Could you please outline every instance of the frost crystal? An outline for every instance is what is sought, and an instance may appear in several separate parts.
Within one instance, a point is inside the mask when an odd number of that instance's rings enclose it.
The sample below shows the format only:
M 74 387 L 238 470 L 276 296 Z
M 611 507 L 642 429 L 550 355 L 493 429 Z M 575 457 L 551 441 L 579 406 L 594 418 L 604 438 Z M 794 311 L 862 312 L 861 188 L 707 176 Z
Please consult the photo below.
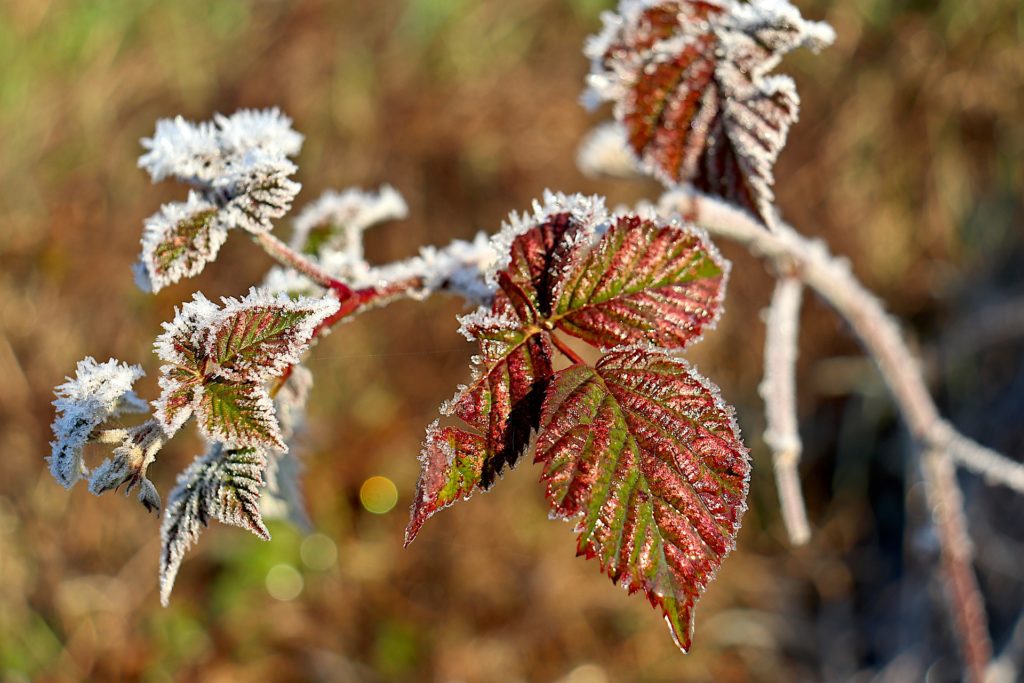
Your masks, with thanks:
M 220 173 L 223 153 L 217 131 L 213 124 L 206 122 L 195 124 L 186 120 L 180 115 L 172 119 L 157 120 L 155 133 L 152 138 L 144 138 L 141 142 L 147 152 L 139 158 L 138 165 L 149 173 L 153 181 L 157 182 L 169 177 L 176 177 L 184 182 L 201 186 L 209 183 Z
M 218 129 L 220 143 L 223 149 L 230 153 L 243 154 L 254 149 L 260 149 L 268 152 L 286 156 L 295 156 L 300 152 L 304 137 L 291 128 L 292 120 L 275 108 L 263 110 L 242 109 L 229 116 L 216 114 L 214 119 Z
M 133 383 L 145 374 L 139 365 L 131 366 L 113 359 L 101 364 L 90 356 L 77 363 L 76 376 L 55 388 L 56 398 L 53 402 L 57 415 L 52 425 L 54 439 L 51 443 L 50 467 L 53 477 L 66 488 L 73 486 L 87 471 L 82 460 L 82 450 L 95 429 L 110 419 L 125 413 L 138 413 L 147 411 L 147 405 L 131 389 Z

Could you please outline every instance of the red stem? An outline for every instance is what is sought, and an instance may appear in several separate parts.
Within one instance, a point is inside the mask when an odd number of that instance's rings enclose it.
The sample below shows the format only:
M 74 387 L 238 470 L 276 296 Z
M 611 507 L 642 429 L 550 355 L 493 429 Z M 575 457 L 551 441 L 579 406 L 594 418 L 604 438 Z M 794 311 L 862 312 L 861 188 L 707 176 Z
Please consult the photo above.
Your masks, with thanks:
M 556 335 L 552 333 L 550 337 L 555 347 L 575 364 L 585 364 L 585 361 L 570 347 Z

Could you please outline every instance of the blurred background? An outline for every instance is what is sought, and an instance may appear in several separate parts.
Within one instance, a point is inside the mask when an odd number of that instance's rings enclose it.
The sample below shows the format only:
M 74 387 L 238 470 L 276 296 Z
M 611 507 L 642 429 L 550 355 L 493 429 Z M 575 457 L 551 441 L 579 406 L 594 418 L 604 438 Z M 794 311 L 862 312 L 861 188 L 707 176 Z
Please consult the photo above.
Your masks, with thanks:
M 243 107 L 281 106 L 307 139 L 299 160 L 300 207 L 328 188 L 391 183 L 408 199 L 412 217 L 371 232 L 368 253 L 380 262 L 414 254 L 418 246 L 497 229 L 508 211 L 525 209 L 546 188 L 607 194 L 612 204 L 657 195 L 654 184 L 587 180 L 573 166 L 576 142 L 598 119 L 576 105 L 587 66 L 579 50 L 610 0 L 386 0 L 355 2 L 256 0 L 2 0 L 0 18 L 0 681 L 366 681 L 616 683 L 679 681 L 954 681 L 960 670 L 935 572 L 938 560 L 913 456 L 880 380 L 845 329 L 818 301 L 807 299 L 801 345 L 800 410 L 806 453 L 802 468 L 815 536 L 807 548 L 789 548 L 779 514 L 757 390 L 769 280 L 761 263 L 723 243 L 734 266 L 726 316 L 691 356 L 735 405 L 756 465 L 738 546 L 698 606 L 693 653 L 680 655 L 656 611 L 612 586 L 593 563 L 577 559 L 570 525 L 548 521 L 535 467 L 524 462 L 492 491 L 432 518 L 410 550 L 400 548 L 424 428 L 467 373 L 472 348 L 456 333 L 457 300 L 395 304 L 340 328 L 311 354 L 316 383 L 303 452 L 313 536 L 276 522 L 270 544 L 236 528 L 212 526 L 186 560 L 168 609 L 157 600 L 158 521 L 131 498 L 60 489 L 46 470 L 52 390 L 83 356 L 116 357 L 148 368 L 140 393 L 154 397 L 156 362 L 149 344 L 176 305 L 201 288 L 209 297 L 243 294 L 271 263 L 253 244 L 236 234 L 205 274 L 149 297 L 134 289 L 129 268 L 137 253 L 142 219 L 185 192 L 171 182 L 154 186 L 136 166 L 140 137 L 151 135 L 156 118 L 181 114 L 196 121 Z M 915 341 L 943 410 L 964 432 L 1018 459 L 1024 454 L 1024 9 L 1016 0 L 803 0 L 804 15 L 833 23 L 839 42 L 819 56 L 795 53 L 780 68 L 797 79 L 805 105 L 776 171 L 779 204 L 786 219 L 829 242 L 903 322 Z M 1024 500 L 961 474 L 996 651 L 1024 656 Z M 187 432 L 166 448 L 149 473 L 164 495 L 202 444 Z

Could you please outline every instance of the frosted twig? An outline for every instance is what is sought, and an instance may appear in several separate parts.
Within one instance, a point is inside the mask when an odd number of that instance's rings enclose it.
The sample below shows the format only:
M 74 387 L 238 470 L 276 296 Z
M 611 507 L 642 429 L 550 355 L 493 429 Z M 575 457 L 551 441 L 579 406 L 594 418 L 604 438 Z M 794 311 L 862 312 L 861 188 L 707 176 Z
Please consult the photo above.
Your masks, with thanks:
M 923 451 L 922 460 L 926 496 L 940 542 L 943 568 L 946 574 L 945 589 L 966 670 L 966 680 L 976 683 L 983 683 L 992 657 L 992 646 L 988 632 L 984 602 L 972 566 L 973 554 L 965 517 L 962 495 L 956 480 L 956 473 L 947 451 L 932 445 Z
M 949 454 L 954 460 L 965 468 L 981 476 L 986 483 L 1002 485 L 1024 494 L 1024 464 L 1013 461 L 997 452 L 979 444 L 959 432 L 948 423 L 944 421 L 935 431 L 932 438 L 932 443 Z
M 795 380 L 799 318 L 803 284 L 797 277 L 783 276 L 777 282 L 766 318 L 765 364 L 760 393 L 765 402 L 766 424 L 765 441 L 773 452 L 773 464 L 783 520 L 792 545 L 802 545 L 810 539 L 810 530 L 799 478 L 798 466 L 802 449 L 796 413 L 796 395 Z
M 271 256 L 284 265 L 300 272 L 321 286 L 335 291 L 339 294 L 339 298 L 348 298 L 352 293 L 348 286 L 328 273 L 310 259 L 297 252 L 269 232 L 254 235 L 254 240 Z
M 950 608 L 956 617 L 958 643 L 971 681 L 979 682 L 991 655 L 991 646 L 986 629 L 977 626 L 984 623 L 984 605 L 973 576 L 961 495 L 949 451 L 941 446 L 949 441 L 950 427 L 943 421 L 927 389 L 920 366 L 908 348 L 896 323 L 887 315 L 881 303 L 854 278 L 846 261 L 831 255 L 821 242 L 808 239 L 780 221 L 771 232 L 751 215 L 727 203 L 685 187 L 663 195 L 658 207 L 667 212 L 676 212 L 699 224 L 711 234 L 738 242 L 759 256 L 786 265 L 808 286 L 815 290 L 852 328 L 881 373 L 912 436 L 928 452 L 922 476 L 932 509 L 932 516 L 943 552 Z M 1011 471 L 1018 465 L 1005 457 L 988 451 L 987 472 Z M 983 449 L 967 437 L 957 433 L 957 448 L 962 454 L 967 444 Z

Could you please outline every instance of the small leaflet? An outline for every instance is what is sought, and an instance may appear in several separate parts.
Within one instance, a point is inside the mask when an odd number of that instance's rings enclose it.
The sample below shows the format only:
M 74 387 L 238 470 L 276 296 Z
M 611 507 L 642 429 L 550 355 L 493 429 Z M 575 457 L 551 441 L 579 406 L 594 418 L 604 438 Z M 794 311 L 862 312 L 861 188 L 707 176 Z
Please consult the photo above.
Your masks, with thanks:
M 160 591 L 162 605 L 167 605 L 177 574 L 186 552 L 197 542 L 203 527 L 207 526 L 211 518 L 249 530 L 262 539 L 269 540 L 270 535 L 263 522 L 259 508 L 259 501 L 266 464 L 265 454 L 261 448 L 229 448 L 220 443 L 213 443 L 206 454 L 196 459 L 178 478 L 175 488 L 171 491 L 161 526 Z
M 207 201 L 198 193 L 191 191 L 185 203 L 175 202 L 163 205 L 160 211 L 146 219 L 140 261 L 139 285 L 141 289 L 155 293 L 183 278 L 197 275 L 216 257 L 227 236 L 228 227 L 221 219 L 218 208 L 212 203 Z
M 216 115 L 213 122 L 192 123 L 180 117 L 158 120 L 154 137 L 141 140 L 146 152 L 139 158 L 139 166 L 149 173 L 154 182 L 172 177 L 192 187 L 187 202 L 171 202 L 146 220 L 139 263 L 134 267 L 136 284 L 145 291 L 157 291 L 185 277 L 192 277 L 215 259 L 231 228 L 238 228 L 254 234 L 271 231 L 274 220 L 287 214 L 301 186 L 290 178 L 298 168 L 287 158 L 298 154 L 303 137 L 291 128 L 291 120 L 275 108 L 267 110 L 242 110 L 230 116 Z
M 70 488 L 84 475 L 88 474 L 82 459 L 82 450 L 96 429 L 111 419 L 126 413 L 145 413 L 149 407 L 131 390 L 134 382 L 145 375 L 140 365 L 128 365 L 113 359 L 98 364 L 93 357 L 87 357 L 77 363 L 75 376 L 54 389 L 56 414 L 52 427 L 54 440 L 50 442 L 51 454 L 48 459 L 52 476 L 65 488 Z
M 146 477 L 146 471 L 168 438 L 159 423 L 154 420 L 149 420 L 141 425 L 127 431 L 120 446 L 115 449 L 112 457 L 106 460 L 92 472 L 89 482 L 89 491 L 95 495 L 99 495 L 109 490 L 115 490 L 122 485 L 126 486 L 124 495 L 129 495 L 134 488 L 139 487 L 138 499 L 149 512 L 160 509 L 160 497 L 155 487 Z
M 155 351 L 165 364 L 161 368 L 161 396 L 154 404 L 154 413 L 170 436 L 194 413 L 197 417 L 200 428 L 209 439 L 237 447 L 263 445 L 286 450 L 272 402 L 264 383 L 299 361 L 312 339 L 317 326 L 339 309 L 339 301 L 333 297 L 291 299 L 285 295 L 274 296 L 253 288 L 244 299 L 224 298 L 219 308 L 198 292 L 190 303 L 185 304 L 156 340 Z
M 755 213 L 770 227 L 775 219 L 772 169 L 798 113 L 799 99 L 791 77 L 767 75 L 788 51 L 805 46 L 817 51 L 834 41 L 834 32 L 826 24 L 805 21 L 787 0 L 753 0 L 747 4 L 732 0 L 622 0 L 618 12 L 604 14 L 604 31 L 589 40 L 584 53 L 592 60 L 585 103 L 594 107 L 602 101 L 614 102 L 614 117 L 625 126 L 630 146 L 645 168 L 669 186 L 688 181 L 698 189 L 728 199 Z

